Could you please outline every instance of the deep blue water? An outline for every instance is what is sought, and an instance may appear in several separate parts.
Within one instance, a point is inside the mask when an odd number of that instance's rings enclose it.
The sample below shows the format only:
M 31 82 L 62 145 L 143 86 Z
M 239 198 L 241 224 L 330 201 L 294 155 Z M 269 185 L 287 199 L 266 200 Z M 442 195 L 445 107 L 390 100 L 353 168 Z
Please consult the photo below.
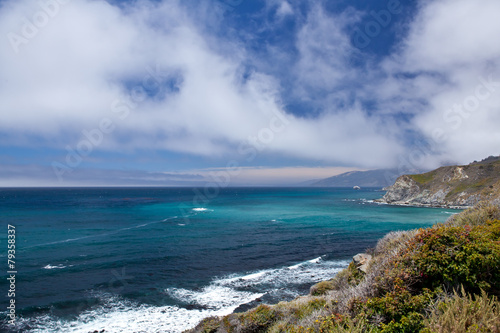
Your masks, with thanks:
M 204 189 L 176 188 L 92 188 L 88 189 L 0 189 L 0 215 L 4 237 L 0 241 L 2 266 L 1 292 L 4 296 L 9 288 L 7 281 L 7 224 L 16 226 L 16 311 L 18 316 L 15 327 L 6 324 L 4 312 L 0 329 L 13 331 L 46 332 L 86 332 L 105 329 L 109 332 L 179 332 L 194 325 L 200 319 L 209 315 L 226 314 L 262 302 L 272 303 L 293 298 L 304 293 L 315 282 L 332 277 L 338 270 L 346 266 L 353 255 L 375 245 L 377 240 L 390 231 L 425 227 L 444 220 L 456 211 L 443 209 L 398 207 L 376 204 L 370 201 L 384 194 L 374 188 L 357 191 L 351 189 L 267 188 L 228 188 L 200 197 Z M 2 312 L 6 309 L 8 298 L 2 297 Z

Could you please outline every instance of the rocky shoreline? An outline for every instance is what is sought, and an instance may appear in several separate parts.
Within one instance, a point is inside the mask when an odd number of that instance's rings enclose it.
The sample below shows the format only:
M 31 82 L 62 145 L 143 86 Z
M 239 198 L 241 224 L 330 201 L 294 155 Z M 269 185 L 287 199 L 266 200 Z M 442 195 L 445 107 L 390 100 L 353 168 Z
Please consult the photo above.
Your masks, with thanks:
M 463 210 L 468 209 L 473 207 L 475 206 L 461 206 L 442 204 L 444 205 L 436 204 L 431 204 L 419 203 L 404 201 L 406 202 L 387 202 L 382 199 L 377 199 L 373 201 L 381 204 L 385 204 L 395 206 L 413 207 L 432 208 L 442 208 L 446 209 Z

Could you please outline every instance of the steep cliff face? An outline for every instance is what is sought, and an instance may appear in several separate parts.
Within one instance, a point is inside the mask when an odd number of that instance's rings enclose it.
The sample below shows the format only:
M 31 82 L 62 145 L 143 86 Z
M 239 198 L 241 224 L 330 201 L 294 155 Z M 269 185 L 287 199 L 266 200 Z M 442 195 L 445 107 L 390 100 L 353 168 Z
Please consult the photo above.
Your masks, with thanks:
M 445 207 L 467 207 L 472 206 L 480 201 L 485 200 L 500 204 L 500 158 L 490 158 L 481 162 L 477 162 L 464 166 L 453 166 L 443 167 L 427 173 L 415 175 L 404 175 L 399 177 L 393 185 L 387 188 L 387 193 L 378 201 L 390 204 L 422 206 Z

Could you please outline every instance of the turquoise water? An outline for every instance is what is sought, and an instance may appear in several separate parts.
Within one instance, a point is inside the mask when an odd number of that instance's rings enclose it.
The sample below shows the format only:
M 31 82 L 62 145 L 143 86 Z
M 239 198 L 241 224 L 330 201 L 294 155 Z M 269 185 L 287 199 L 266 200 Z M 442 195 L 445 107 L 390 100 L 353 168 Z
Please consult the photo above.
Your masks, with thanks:
M 185 188 L 107 188 L 99 189 L 0 189 L 0 216 L 7 236 L 7 223 L 16 226 L 16 299 L 17 325 L 12 326 L 3 321 L 1 329 L 28 332 L 85 332 L 104 329 L 111 332 L 179 332 L 194 325 L 203 317 L 241 311 L 260 302 L 273 303 L 307 293 L 309 287 L 316 282 L 330 278 L 340 269 L 346 266 L 353 255 L 375 245 L 377 240 L 390 231 L 426 227 L 444 220 L 457 211 L 443 209 L 400 207 L 375 204 L 371 201 L 384 193 L 376 190 L 285 188 L 233 188 L 223 189 L 206 197 L 198 194 L 200 190 Z M 5 236 L 0 245 L 2 259 L 6 262 L 7 245 Z M 0 283 L 1 290 L 9 290 L 5 276 Z M 8 306 L 6 297 L 2 309 Z

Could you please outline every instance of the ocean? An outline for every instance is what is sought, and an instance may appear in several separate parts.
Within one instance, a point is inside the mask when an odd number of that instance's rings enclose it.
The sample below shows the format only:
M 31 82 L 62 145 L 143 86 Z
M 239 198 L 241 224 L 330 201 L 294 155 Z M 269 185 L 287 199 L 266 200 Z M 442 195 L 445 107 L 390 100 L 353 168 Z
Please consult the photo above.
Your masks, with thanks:
M 275 303 L 306 294 L 313 283 L 331 278 L 349 263 L 353 255 L 374 246 L 378 240 L 390 231 L 426 227 L 445 220 L 456 211 L 447 209 L 402 207 L 383 205 L 372 202 L 384 194 L 377 189 L 309 188 L 221 188 L 214 190 L 186 188 L 52 188 L 48 189 L 0 189 L 0 217 L 4 236 L 0 238 L 0 257 L 2 262 L 0 331 L 9 332 L 91 332 L 104 330 L 108 332 L 179 332 L 192 327 L 205 317 L 242 311 L 262 303 Z M 8 224 L 15 228 L 15 297 L 7 297 L 11 284 L 8 264 Z M 15 325 L 8 324 L 9 302 L 15 300 Z

